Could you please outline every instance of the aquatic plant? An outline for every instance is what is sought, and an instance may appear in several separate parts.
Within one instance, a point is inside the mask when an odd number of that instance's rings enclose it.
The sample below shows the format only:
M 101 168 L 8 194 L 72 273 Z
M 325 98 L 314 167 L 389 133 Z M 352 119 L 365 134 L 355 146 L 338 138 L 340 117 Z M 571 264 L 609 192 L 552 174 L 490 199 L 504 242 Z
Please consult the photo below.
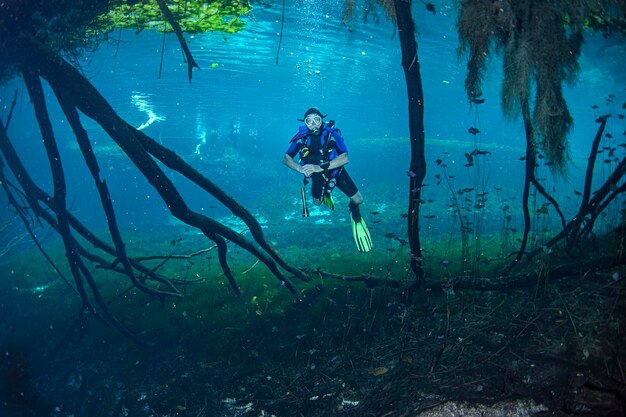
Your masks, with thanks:
M 503 52 L 503 67 L 502 108 L 506 117 L 515 118 L 521 115 L 526 134 L 525 180 L 522 198 L 522 207 L 524 218 L 524 230 L 519 250 L 513 262 L 507 267 L 506 272 L 520 261 L 526 250 L 531 223 L 531 218 L 528 206 L 532 186 L 552 205 L 559 215 L 564 229 L 566 222 L 558 204 L 536 178 L 537 155 L 540 151 L 547 159 L 553 174 L 565 174 L 568 158 L 567 135 L 572 126 L 573 121 L 562 93 L 562 83 L 575 81 L 578 70 L 578 60 L 583 40 L 583 29 L 589 16 L 595 16 L 601 11 L 604 16 L 616 16 L 614 24 L 625 19 L 620 13 L 622 2 L 610 1 L 575 2 L 523 1 L 519 2 L 503 1 L 468 0 L 461 3 L 459 19 L 457 25 L 461 43 L 460 52 L 469 51 L 465 87 L 470 103 L 480 103 L 482 94 L 481 86 L 489 54 L 494 47 Z M 534 97 L 530 92 L 533 85 L 535 89 Z M 530 105 L 534 99 L 534 109 Z
M 235 33 L 244 29 L 245 21 L 241 19 L 253 9 L 247 0 L 215 0 L 211 1 L 191 0 L 170 1 L 160 0 L 151 1 L 141 0 L 54 0 L 43 2 L 31 1 L 5 2 L 0 5 L 0 41 L 7 42 L 14 31 L 21 30 L 37 34 L 38 40 L 63 56 L 77 66 L 78 58 L 83 51 L 94 49 L 103 42 L 120 42 L 110 36 L 114 29 L 133 29 L 138 32 L 149 29 L 170 33 L 175 32 L 188 59 L 193 63 L 193 58 L 187 49 L 182 33 L 201 33 L 212 31 L 227 33 Z M 17 72 L 14 63 L 6 53 L 5 48 L 0 48 L 0 82 L 6 81 Z
M 544 2 L 479 1 L 462 1 L 458 23 L 461 52 L 470 50 L 465 87 L 470 102 L 479 99 L 482 95 L 481 85 L 492 44 L 504 51 L 503 63 L 504 75 L 502 94 L 502 107 L 506 117 L 515 118 L 519 115 L 521 103 L 531 99 L 530 89 L 533 82 L 537 85 L 537 99 L 533 122 L 544 140 L 539 145 L 544 147 L 548 156 L 556 170 L 563 171 L 565 167 L 565 140 L 572 123 L 572 119 L 562 97 L 561 83 L 571 72 L 575 72 L 582 39 L 580 33 L 568 38 L 557 10 Z
M 236 33 L 244 29 L 246 22 L 241 18 L 253 9 L 247 1 L 237 0 L 219 0 L 209 1 L 187 0 L 185 1 L 169 1 L 167 4 L 180 28 L 183 32 L 192 34 L 216 31 L 227 33 Z M 98 31 L 104 31 L 116 29 L 134 29 L 138 31 L 149 29 L 170 33 L 174 31 L 169 22 L 162 14 L 158 2 L 154 1 L 137 0 L 133 1 L 124 0 L 119 1 L 117 5 L 98 17 L 95 23 Z
M 583 2 L 553 1 L 466 0 L 461 2 L 459 18 L 457 24 L 460 40 L 459 53 L 469 51 L 465 87 L 470 103 L 482 96 L 481 86 L 490 53 L 494 48 L 503 52 L 503 63 L 504 77 L 502 91 L 502 107 L 505 115 L 514 119 L 524 112 L 523 105 L 532 101 L 531 87 L 535 87 L 532 123 L 537 133 L 534 145 L 543 151 L 550 162 L 554 173 L 565 173 L 568 154 L 567 135 L 572 126 L 573 121 L 562 93 L 563 82 L 572 83 L 576 78 L 584 28 L 591 27 L 609 32 L 610 25 L 621 30 L 624 24 L 623 1 L 600 0 Z M 593 27 L 589 22 L 603 22 Z
M 441 159 L 437 159 L 435 164 L 441 168 L 441 174 L 436 174 L 437 185 L 443 183 L 447 190 L 451 201 L 448 206 L 448 210 L 452 217 L 458 221 L 461 238 L 461 257 L 460 261 L 461 269 L 465 273 L 469 268 L 470 251 L 469 244 L 469 237 L 472 230 L 467 220 L 467 216 L 463 214 L 464 208 L 458 198 L 465 193 L 474 190 L 470 188 L 459 188 L 458 191 L 454 180 L 455 176 L 449 174 L 447 162 Z M 453 235 L 451 231 L 449 249 L 451 245 Z

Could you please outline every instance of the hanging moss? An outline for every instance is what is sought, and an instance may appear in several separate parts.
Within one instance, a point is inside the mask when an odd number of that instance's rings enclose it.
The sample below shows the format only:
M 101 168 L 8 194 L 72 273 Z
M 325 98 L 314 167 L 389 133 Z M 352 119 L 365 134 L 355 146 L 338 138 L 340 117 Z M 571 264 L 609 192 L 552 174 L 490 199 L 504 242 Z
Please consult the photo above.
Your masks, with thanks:
M 467 74 L 465 82 L 466 91 L 470 101 L 482 95 L 482 86 L 489 56 L 494 49 L 503 52 L 503 69 L 502 108 L 506 118 L 513 119 L 520 115 L 520 103 L 532 102 L 531 88 L 535 85 L 533 121 L 538 146 L 544 153 L 554 173 L 565 173 L 568 159 L 567 135 L 574 123 L 563 95 L 563 83 L 575 81 L 578 71 L 578 60 L 581 50 L 584 28 L 592 28 L 608 33 L 613 29 L 624 33 L 623 0 L 601 0 L 581 2 L 542 0 L 464 0 L 461 4 L 457 26 L 460 38 L 460 53 L 468 52 Z

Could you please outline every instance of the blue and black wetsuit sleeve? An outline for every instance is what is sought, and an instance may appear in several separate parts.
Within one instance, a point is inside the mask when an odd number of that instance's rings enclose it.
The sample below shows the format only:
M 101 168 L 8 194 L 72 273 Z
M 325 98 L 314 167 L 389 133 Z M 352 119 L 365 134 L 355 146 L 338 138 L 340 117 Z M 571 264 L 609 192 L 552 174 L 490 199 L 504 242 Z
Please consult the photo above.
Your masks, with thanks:
M 290 141 L 290 145 L 285 153 L 291 157 L 291 158 L 295 158 L 302 148 L 302 141 L 305 136 L 307 130 L 305 125 L 299 127 L 299 131 Z
M 302 143 L 299 141 L 295 141 L 291 143 L 290 144 L 290 145 L 288 149 L 284 152 L 292 158 L 295 158 L 298 154 L 300 150 L 302 147 Z
M 343 138 L 340 133 L 337 129 L 333 129 L 331 132 L 332 141 L 331 145 L 337 156 L 348 152 L 348 150 Z

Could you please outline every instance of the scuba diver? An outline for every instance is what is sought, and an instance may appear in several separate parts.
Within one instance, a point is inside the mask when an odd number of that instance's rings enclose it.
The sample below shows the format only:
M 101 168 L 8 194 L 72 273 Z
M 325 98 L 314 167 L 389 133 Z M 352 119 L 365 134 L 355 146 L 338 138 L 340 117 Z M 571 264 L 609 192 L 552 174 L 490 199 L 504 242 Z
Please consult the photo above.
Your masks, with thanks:
M 304 175 L 304 185 L 308 184 L 308 179 L 312 179 L 312 197 L 315 205 L 325 204 L 329 209 L 334 210 L 335 205 L 331 193 L 336 185 L 350 200 L 349 207 L 354 238 L 357 247 L 360 252 L 369 252 L 372 248 L 372 242 L 369 230 L 360 212 L 359 206 L 363 201 L 362 195 L 344 167 L 349 162 L 347 148 L 339 130 L 334 127 L 334 121 L 324 122 L 325 116 L 316 108 L 310 108 L 305 113 L 303 119 L 297 119 L 306 123 L 299 127 L 299 132 L 290 140 L 290 145 L 285 154 L 283 161 L 288 167 Z M 294 159 L 297 154 L 301 158 L 298 164 Z M 304 188 L 302 188 L 303 203 L 306 203 L 304 196 Z M 304 216 L 308 215 L 305 208 Z

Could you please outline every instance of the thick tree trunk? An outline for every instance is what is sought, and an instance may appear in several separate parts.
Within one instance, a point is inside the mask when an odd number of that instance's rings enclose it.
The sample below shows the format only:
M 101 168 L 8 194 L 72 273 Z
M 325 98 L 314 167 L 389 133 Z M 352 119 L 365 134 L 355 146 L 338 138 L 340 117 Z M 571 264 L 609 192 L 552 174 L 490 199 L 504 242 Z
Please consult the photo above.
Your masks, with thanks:
M 417 43 L 415 39 L 415 27 L 411 12 L 411 0 L 394 0 L 402 56 L 402 65 L 404 70 L 407 87 L 409 119 L 409 129 L 411 149 L 411 160 L 408 174 L 410 178 L 408 216 L 408 234 L 411 253 L 411 268 L 416 278 L 416 285 L 420 288 L 424 288 L 424 273 L 419 230 L 419 218 L 422 186 L 426 172 L 425 149 L 424 116 L 424 100 L 419 61 L 417 53 Z

